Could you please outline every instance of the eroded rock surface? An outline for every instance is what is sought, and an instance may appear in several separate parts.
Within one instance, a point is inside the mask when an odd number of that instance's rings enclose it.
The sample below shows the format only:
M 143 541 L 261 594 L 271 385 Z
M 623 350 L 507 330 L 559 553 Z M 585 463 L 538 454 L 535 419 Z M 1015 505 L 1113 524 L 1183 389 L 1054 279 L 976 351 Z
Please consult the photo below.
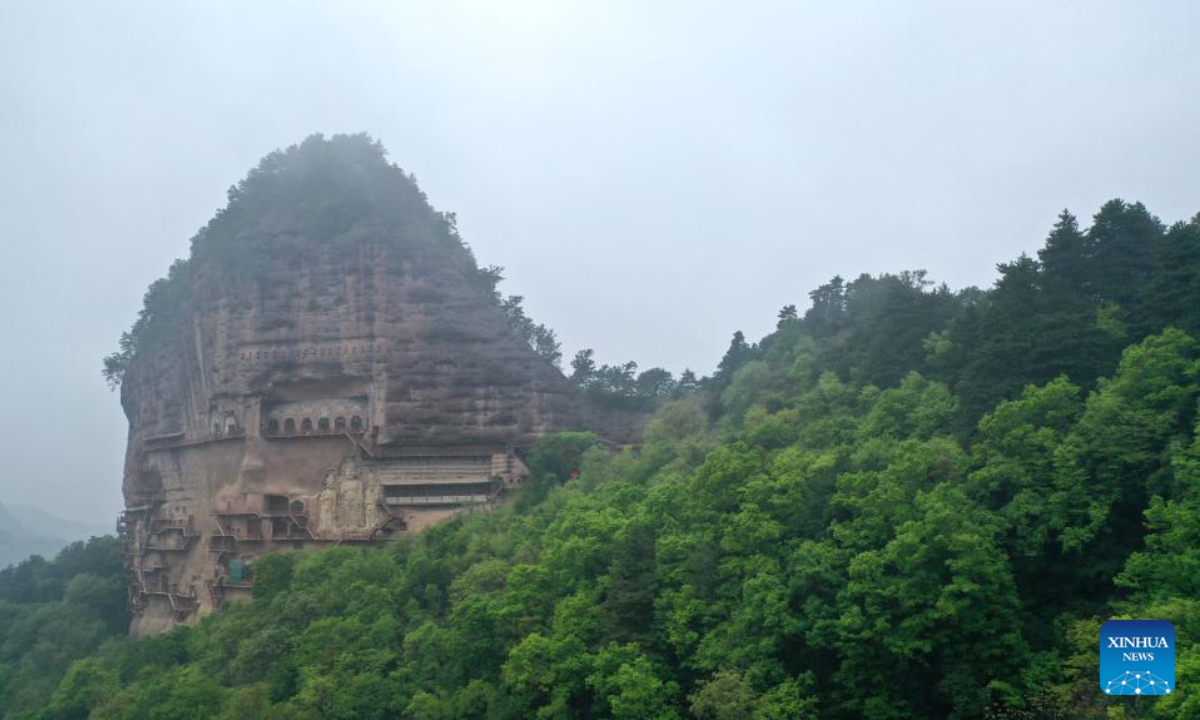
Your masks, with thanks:
M 230 205 L 193 239 L 192 257 L 150 290 L 146 310 L 118 363 L 123 374 L 121 399 L 130 423 L 124 486 L 127 508 L 122 518 L 137 636 L 195 619 L 230 598 L 249 596 L 254 558 L 266 552 L 344 542 L 373 542 L 421 528 L 470 507 L 486 507 L 525 476 L 521 455 L 544 433 L 595 425 L 599 418 L 585 409 L 572 383 L 511 330 L 493 301 L 495 278 L 481 271 L 454 231 L 452 217 L 432 211 L 412 179 L 386 162 L 378 146 L 361 137 L 316 138 L 267 158 L 231 195 Z

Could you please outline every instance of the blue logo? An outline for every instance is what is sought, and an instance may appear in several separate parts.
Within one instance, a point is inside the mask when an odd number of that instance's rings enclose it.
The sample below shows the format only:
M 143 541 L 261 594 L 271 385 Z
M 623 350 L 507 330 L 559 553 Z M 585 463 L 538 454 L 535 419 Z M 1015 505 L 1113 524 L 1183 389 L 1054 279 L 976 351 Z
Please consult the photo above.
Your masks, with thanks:
M 1102 691 L 1109 695 L 1165 695 L 1175 692 L 1175 628 L 1170 622 L 1155 620 L 1109 620 L 1100 629 L 1100 683 Z

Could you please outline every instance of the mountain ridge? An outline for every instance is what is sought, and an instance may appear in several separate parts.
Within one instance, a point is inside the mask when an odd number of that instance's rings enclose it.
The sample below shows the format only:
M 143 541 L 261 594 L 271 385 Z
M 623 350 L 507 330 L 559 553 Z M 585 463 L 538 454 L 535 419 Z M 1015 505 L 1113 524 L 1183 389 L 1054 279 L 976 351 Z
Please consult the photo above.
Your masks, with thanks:
M 50 558 L 64 547 L 73 542 L 111 533 L 111 529 L 99 525 L 71 519 L 62 518 L 30 504 L 0 501 L 0 567 L 5 567 L 35 554 Z

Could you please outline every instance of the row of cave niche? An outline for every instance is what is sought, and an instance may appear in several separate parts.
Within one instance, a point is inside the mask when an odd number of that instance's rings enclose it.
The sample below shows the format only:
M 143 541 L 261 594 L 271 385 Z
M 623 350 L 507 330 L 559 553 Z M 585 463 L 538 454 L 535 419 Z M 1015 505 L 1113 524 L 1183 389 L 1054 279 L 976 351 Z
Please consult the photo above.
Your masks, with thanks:
M 298 424 L 295 418 L 285 418 L 281 424 L 279 419 L 273 418 L 268 420 L 263 430 L 264 435 L 271 436 L 319 435 L 324 434 L 360 433 L 364 431 L 364 424 L 361 416 L 355 415 L 348 419 L 342 416 L 331 419 L 327 417 L 321 417 L 314 422 L 312 418 L 301 418 Z

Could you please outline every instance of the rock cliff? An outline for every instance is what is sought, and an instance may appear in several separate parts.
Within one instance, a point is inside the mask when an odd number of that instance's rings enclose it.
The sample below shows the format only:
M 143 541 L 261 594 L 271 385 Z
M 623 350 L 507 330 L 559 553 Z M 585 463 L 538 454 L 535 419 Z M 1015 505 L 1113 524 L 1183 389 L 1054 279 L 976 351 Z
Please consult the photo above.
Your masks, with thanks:
M 135 636 L 194 619 L 232 597 L 248 596 L 255 557 L 265 552 L 343 542 L 372 542 L 421 528 L 469 507 L 487 507 L 525 476 L 522 453 L 544 433 L 610 422 L 585 409 L 573 385 L 507 324 L 496 299 L 497 273 L 480 269 L 455 230 L 452 216 L 433 211 L 411 177 L 387 161 L 379 145 L 362 136 L 316 137 L 268 157 L 230 192 L 229 205 L 193 238 L 191 256 L 150 288 L 142 314 L 117 354 L 105 362 L 112 380 L 121 382 L 121 400 L 130 424 L 124 484 L 127 508 L 120 522 L 129 570 Z

